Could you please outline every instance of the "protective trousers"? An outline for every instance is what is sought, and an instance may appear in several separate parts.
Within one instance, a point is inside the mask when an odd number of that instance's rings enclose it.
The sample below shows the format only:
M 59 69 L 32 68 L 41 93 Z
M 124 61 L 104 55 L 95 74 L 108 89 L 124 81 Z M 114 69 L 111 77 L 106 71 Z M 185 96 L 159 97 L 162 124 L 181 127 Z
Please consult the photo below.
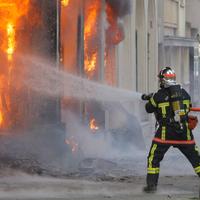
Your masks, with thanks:
M 195 144 L 185 145 L 173 145 L 169 144 L 165 145 L 153 142 L 152 143 L 149 153 L 147 163 L 147 180 L 146 178 L 147 185 L 151 186 L 153 185 L 157 186 L 159 176 L 160 168 L 160 163 L 162 160 L 165 154 L 171 146 L 173 146 L 179 149 L 186 157 L 189 160 L 193 167 L 196 174 L 200 177 L 200 155 L 198 149 L 198 148 Z

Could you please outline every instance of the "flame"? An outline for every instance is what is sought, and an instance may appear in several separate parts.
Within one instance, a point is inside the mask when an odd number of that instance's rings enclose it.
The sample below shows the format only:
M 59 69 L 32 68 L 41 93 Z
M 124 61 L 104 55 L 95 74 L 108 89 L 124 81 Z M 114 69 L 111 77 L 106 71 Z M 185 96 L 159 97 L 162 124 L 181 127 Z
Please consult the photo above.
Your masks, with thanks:
M 95 70 L 97 59 L 97 52 L 96 52 L 91 55 L 90 56 L 88 55 L 85 56 L 85 62 L 84 60 L 85 64 L 85 72 L 88 74 L 93 73 Z
M 87 11 L 88 15 L 86 16 L 85 25 L 84 36 L 84 40 L 85 40 L 89 39 L 87 38 L 94 34 L 94 31 L 97 31 L 93 29 L 97 26 L 96 25 L 97 19 L 100 6 L 99 1 L 100 0 L 95 0 L 93 4 L 90 5 L 87 9 Z
M 27 14 L 29 9 L 29 0 L 0 0 L 0 17 L 1 21 L 0 26 L 0 31 L 2 32 L 3 42 L 1 46 L 1 49 L 7 54 L 9 58 L 8 61 L 11 58 L 14 52 L 16 45 L 16 40 L 15 36 L 16 32 L 16 28 L 18 24 L 18 20 L 23 16 Z
M 13 59 L 12 58 L 15 48 L 15 31 L 14 27 L 12 23 L 9 23 L 7 26 L 7 32 L 8 44 L 7 53 L 8 59 L 9 61 Z
M 16 38 L 19 19 L 23 16 L 27 14 L 29 9 L 29 0 L 0 0 L 0 17 L 1 21 L 0 26 L 1 43 L 0 48 L 1 52 L 6 54 L 7 60 L 7 66 L 5 61 L 5 66 L 2 66 L 6 69 L 0 74 L 0 86 L 1 84 L 0 93 L 0 127 L 8 127 L 9 123 L 7 117 L 10 110 L 10 94 L 9 94 L 11 82 L 12 81 L 11 77 L 11 73 L 14 66 L 14 64 L 13 57 L 16 50 L 17 44 Z M 0 59 L 4 59 L 3 57 Z
M 0 126 L 2 124 L 3 120 L 3 114 L 0 110 Z
M 93 131 L 97 131 L 99 128 L 96 123 L 96 121 L 93 117 L 93 119 L 91 119 L 90 124 L 90 129 Z
M 61 0 L 61 5 L 67 7 L 69 3 L 69 0 Z
M 65 139 L 65 144 L 69 145 L 71 149 L 72 152 L 77 152 L 78 148 L 78 144 L 75 140 L 73 136 L 72 135 L 69 139 Z
M 97 20 L 100 12 L 100 8 L 101 2 L 98 0 L 92 0 L 94 1 L 90 4 L 88 6 L 86 9 L 86 14 L 84 28 L 84 54 L 85 52 L 84 61 L 84 69 L 88 77 L 92 77 L 96 69 L 97 59 L 97 48 L 93 43 L 93 39 L 97 34 Z

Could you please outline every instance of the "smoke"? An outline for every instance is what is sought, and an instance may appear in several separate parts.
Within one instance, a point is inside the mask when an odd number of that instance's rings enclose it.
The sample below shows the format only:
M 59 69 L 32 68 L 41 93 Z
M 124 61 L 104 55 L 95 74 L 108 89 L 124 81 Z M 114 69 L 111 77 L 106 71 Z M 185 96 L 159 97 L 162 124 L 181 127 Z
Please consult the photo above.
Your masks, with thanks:
M 56 126 L 51 126 L 46 129 L 36 126 L 35 130 L 31 137 L 29 136 L 31 143 L 34 143 L 38 148 L 34 149 L 36 151 L 40 149 L 41 155 L 37 155 L 40 153 L 35 153 L 40 160 L 46 164 L 50 160 L 54 157 L 61 157 L 62 161 L 56 160 L 53 164 L 57 163 L 59 165 L 63 164 L 63 168 L 72 169 L 77 169 L 79 165 L 79 162 L 85 158 L 90 158 L 119 159 L 127 157 L 137 157 L 142 151 L 144 154 L 145 146 L 141 126 L 137 117 L 125 108 L 131 101 L 131 106 L 137 106 L 141 95 L 139 93 L 112 87 L 87 80 L 73 75 L 58 69 L 53 64 L 46 61 L 46 60 L 35 57 L 30 57 L 26 56 L 22 61 L 25 68 L 22 79 L 26 88 L 34 94 L 44 96 L 57 98 L 60 97 L 72 97 L 75 99 L 85 101 L 96 101 L 104 112 L 109 112 L 113 126 L 108 130 L 101 127 L 95 133 L 91 131 L 87 123 L 83 123 L 77 113 L 73 113 L 69 108 L 62 109 L 62 120 L 66 126 L 66 130 L 56 130 Z M 71 145 L 64 144 L 64 141 L 73 139 L 73 143 L 78 145 L 73 153 Z M 37 139 L 33 138 L 37 131 Z M 45 145 L 39 145 L 43 140 Z M 52 166 L 52 162 L 50 162 L 48 166 Z M 44 146 L 46 150 L 42 151 Z M 38 140 L 42 141 L 37 144 Z M 53 150 L 48 151 L 48 148 Z
M 137 154 L 136 152 L 141 151 L 145 149 L 144 141 L 142 137 L 138 138 L 138 134 L 141 134 L 141 130 L 139 126 L 135 124 L 135 131 L 131 130 L 130 123 L 125 123 L 125 125 L 129 126 L 129 133 L 130 134 L 126 133 L 127 130 L 120 129 L 113 133 L 112 130 L 105 130 L 101 129 L 95 132 L 95 133 L 91 131 L 88 127 L 83 124 L 81 124 L 79 119 L 72 113 L 66 111 L 66 121 L 68 125 L 66 127 L 66 138 L 71 138 L 73 137 L 78 145 L 78 149 L 83 153 L 84 157 L 90 157 L 113 158 L 122 158 L 123 156 L 130 157 Z M 114 120 L 118 120 L 119 123 L 118 117 L 115 117 Z M 119 135 L 114 137 L 114 134 Z M 121 112 L 120 115 L 124 115 Z M 122 135 L 121 137 L 120 139 L 120 135 Z
M 101 109 L 109 113 L 111 116 L 110 120 L 115 122 L 113 127 L 107 130 L 100 127 L 100 129 L 94 133 L 89 129 L 88 124 L 83 123 L 77 115 L 66 108 L 62 110 L 62 119 L 66 127 L 62 128 L 54 124 L 50 125 L 37 126 L 33 129 L 20 135 L 15 135 L 13 138 L 13 133 L 1 140 L 0 152 L 7 152 L 7 155 L 16 158 L 20 158 L 37 160 L 42 168 L 49 169 L 53 171 L 58 169 L 59 173 L 74 171 L 80 168 L 81 164 L 85 159 L 93 158 L 87 161 L 90 165 L 94 164 L 94 160 L 99 158 L 108 159 L 117 163 L 117 167 L 112 169 L 126 169 L 120 173 L 136 175 L 136 174 L 143 175 L 145 174 L 147 152 L 146 151 L 145 144 L 148 139 L 143 137 L 138 111 L 135 109 L 135 115 L 129 111 L 130 106 L 126 106 L 131 102 L 134 102 L 136 108 L 138 105 L 140 94 L 138 93 L 111 87 L 87 80 L 57 69 L 53 64 L 39 58 L 26 56 L 22 61 L 24 66 L 26 66 L 26 70 L 22 77 L 25 86 L 29 91 L 38 95 L 54 97 L 72 97 L 80 100 L 94 100 L 100 103 Z M 166 155 L 161 165 L 162 171 L 161 175 L 193 174 L 193 170 L 189 163 L 177 150 L 172 148 Z M 72 152 L 72 147 L 64 142 L 73 138 L 77 146 L 76 151 Z M 148 127 L 148 133 L 145 133 L 149 138 L 153 136 Z M 108 164 L 114 166 L 111 162 Z
M 106 0 L 107 3 L 110 4 L 117 16 L 122 17 L 130 13 L 131 11 L 131 0 Z

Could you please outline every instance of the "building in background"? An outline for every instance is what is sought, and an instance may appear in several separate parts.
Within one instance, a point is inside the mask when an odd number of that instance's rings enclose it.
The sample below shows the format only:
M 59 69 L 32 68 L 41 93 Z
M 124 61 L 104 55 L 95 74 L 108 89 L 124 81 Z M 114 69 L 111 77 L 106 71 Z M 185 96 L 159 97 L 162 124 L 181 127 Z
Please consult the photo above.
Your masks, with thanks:
M 195 12 L 195 15 L 193 15 L 194 11 L 192 8 L 198 7 L 199 1 L 171 0 L 158 1 L 158 8 L 159 22 L 158 26 L 159 30 L 159 57 L 158 61 L 159 65 L 158 67 L 165 66 L 174 66 L 177 74 L 177 82 L 181 83 L 186 90 L 190 93 L 192 97 L 193 103 L 197 103 L 199 96 L 197 92 L 197 80 L 198 52 L 199 43 L 197 39 L 198 25 L 193 23 L 193 21 L 198 21 L 198 12 Z M 196 4 L 193 3 L 196 2 Z
M 200 15 L 199 12 L 200 2 L 199 0 L 195 0 L 193 1 L 187 0 L 186 3 L 186 35 L 196 41 L 196 43 L 195 48 L 191 48 L 190 51 L 190 59 L 191 57 L 190 64 L 190 82 L 191 84 L 190 91 L 193 97 L 194 102 L 198 105 L 199 105 L 200 89 L 199 90 L 200 81 L 199 77 L 200 73 L 200 23 L 199 19 Z

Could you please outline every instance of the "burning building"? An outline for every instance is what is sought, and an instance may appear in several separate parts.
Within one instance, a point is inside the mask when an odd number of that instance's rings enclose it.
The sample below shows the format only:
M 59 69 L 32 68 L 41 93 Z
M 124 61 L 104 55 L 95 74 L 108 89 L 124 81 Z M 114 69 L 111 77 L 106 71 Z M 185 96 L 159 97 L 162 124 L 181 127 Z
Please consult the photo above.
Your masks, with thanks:
M 64 70 L 88 80 L 104 84 L 115 87 L 120 87 L 131 90 L 133 86 L 132 84 L 134 75 L 132 71 L 131 50 L 135 45 L 132 48 L 130 42 L 132 37 L 129 32 L 132 25 L 130 20 L 132 16 L 132 10 L 135 4 L 130 0 L 70 0 L 68 1 L 62 1 L 59 15 L 60 19 L 60 50 L 60 63 Z M 70 110 L 80 118 L 83 124 L 87 126 L 93 134 L 101 133 L 112 129 L 114 133 L 119 132 L 122 134 L 113 134 L 116 140 L 125 141 L 132 144 L 134 139 L 140 138 L 141 142 L 137 143 L 143 145 L 142 138 L 141 129 L 136 125 L 137 121 L 133 116 L 124 113 L 123 108 L 116 112 L 113 108 L 108 110 L 103 106 L 104 102 L 97 102 L 93 100 L 86 100 L 82 101 L 73 99 L 64 94 L 64 98 L 61 99 L 61 119 L 64 123 L 66 110 Z M 121 111 L 126 116 L 122 118 L 120 115 Z M 128 120 L 124 122 L 124 118 Z M 137 132 L 136 134 L 132 132 Z
M 45 99 L 46 97 L 39 97 L 24 88 L 21 75 L 25 67 L 19 60 L 19 57 L 26 53 L 32 55 L 39 55 L 50 59 L 56 64 L 55 66 L 64 68 L 67 71 L 90 80 L 101 82 L 114 86 L 118 85 L 116 64 L 117 56 L 116 47 L 124 40 L 125 34 L 124 26 L 121 20 L 125 16 L 130 13 L 130 1 L 126 0 L 122 2 L 109 0 L 104 1 L 98 0 L 92 1 L 70 0 L 50 1 L 44 0 L 40 1 L 34 0 L 27 0 L 22 3 L 17 1 L 8 1 L 0 0 L 0 16 L 2 19 L 0 30 L 1 36 L 1 76 L 0 121 L 0 126 L 2 129 L 19 128 L 31 126 L 34 122 L 53 123 L 60 120 L 61 108 L 65 109 L 65 104 L 70 104 L 70 99 L 58 99 Z M 82 112 L 82 117 L 88 120 L 88 124 L 97 120 L 94 113 L 100 112 L 101 123 L 105 124 L 105 120 L 102 120 L 104 113 L 95 102 L 77 102 L 76 106 L 70 105 L 77 108 L 77 112 Z
M 0 57 L 1 66 L 0 75 L 0 128 L 4 133 L 8 130 L 12 132 L 25 131 L 30 128 L 41 127 L 52 124 L 62 129 L 63 124 L 68 126 L 65 116 L 66 110 L 74 113 L 93 134 L 97 134 L 102 130 L 115 129 L 119 126 L 118 122 L 113 119 L 116 113 L 105 109 L 100 102 L 75 99 L 64 94 L 58 97 L 51 97 L 39 94 L 23 83 L 23 73 L 27 70 L 27 66 L 23 63 L 21 58 L 31 55 L 43 57 L 52 62 L 54 67 L 83 78 L 87 80 L 102 83 L 111 86 L 132 90 L 137 89 L 137 83 L 133 84 L 135 75 L 133 71 L 140 73 L 140 69 L 135 67 L 136 61 L 140 59 L 136 51 L 134 55 L 134 59 L 132 58 L 133 48 L 139 46 L 141 40 L 140 35 L 139 16 L 137 21 L 138 31 L 133 30 L 132 20 L 134 16 L 132 11 L 136 6 L 140 7 L 140 1 L 122 0 L 39 0 L 24 0 L 23 2 L 15 0 L 0 0 L 0 17 L 2 20 L 0 27 L 1 40 Z M 65 133 L 61 133 L 62 143 L 69 146 L 75 151 L 78 145 L 74 137 L 65 138 Z M 52 129 L 45 132 L 52 132 L 53 138 L 57 137 Z M 130 42 L 134 38 L 134 46 Z
M 90 80 L 108 84 L 112 86 L 118 86 L 116 62 L 117 58 L 116 48 L 124 39 L 125 35 L 124 24 L 120 21 L 125 16 L 130 13 L 130 0 L 120 1 L 114 1 L 110 0 L 104 1 L 99 0 L 75 1 L 69 1 L 65 2 L 61 2 L 60 20 L 61 24 L 60 35 L 60 58 L 65 70 Z M 85 123 L 87 123 L 93 130 L 100 126 L 105 127 L 105 111 L 101 109 L 98 103 L 89 101 L 91 102 L 77 102 L 76 110 L 79 106 L 78 111 Z M 69 99 L 63 99 L 62 105 L 65 110 L 65 104 L 68 105 Z

